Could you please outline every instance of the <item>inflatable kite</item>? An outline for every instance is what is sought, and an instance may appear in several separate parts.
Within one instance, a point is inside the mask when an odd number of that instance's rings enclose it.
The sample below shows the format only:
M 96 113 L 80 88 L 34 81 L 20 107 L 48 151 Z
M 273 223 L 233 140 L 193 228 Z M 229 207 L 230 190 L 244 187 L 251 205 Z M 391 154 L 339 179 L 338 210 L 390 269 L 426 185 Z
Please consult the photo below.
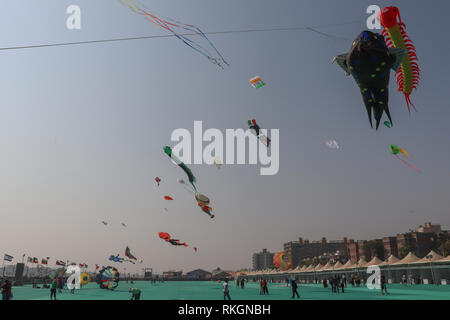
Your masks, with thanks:
M 373 127 L 372 122 L 372 111 L 376 120 L 376 129 L 378 129 L 384 110 L 392 125 L 392 121 L 388 106 L 388 90 L 390 74 L 390 69 L 398 71 L 406 53 L 406 49 L 400 48 L 388 48 L 384 40 L 383 36 L 367 31 L 362 31 L 353 42 L 351 48 L 348 53 L 339 55 L 334 58 L 332 62 L 337 62 L 340 67 L 346 72 L 346 75 L 352 75 L 360 90 L 368 115 L 371 127 Z
M 157 184 L 157 186 L 160 186 L 161 179 L 158 177 L 156 177 L 155 180 Z
M 198 28 L 190 24 L 185 24 L 171 19 L 165 20 L 161 19 L 147 11 L 144 5 L 140 7 L 135 3 L 139 2 L 135 0 L 118 0 L 122 3 L 126 5 L 134 12 L 143 16 L 146 20 L 155 24 L 160 27 L 161 27 L 168 31 L 188 46 L 204 56 L 210 61 L 223 69 L 223 64 L 229 65 L 206 35 Z M 204 45 L 199 44 L 195 39 L 203 39 L 206 44 L 210 47 L 209 49 L 205 48 Z
M 255 77 L 251 79 L 250 78 L 250 83 L 254 88 L 258 89 L 265 85 L 265 83 L 263 82 L 259 76 L 257 76 Z
M 169 196 L 164 196 L 164 199 L 167 200 L 173 200 L 173 198 Z
M 263 134 L 262 133 L 260 128 L 255 119 L 249 119 L 248 122 L 249 128 L 252 133 L 257 136 L 257 137 L 265 146 L 270 147 L 270 144 L 271 140 Z
M 196 183 L 196 179 L 192 172 L 177 156 L 172 153 L 172 149 L 168 146 L 165 146 L 163 149 L 166 154 L 186 173 L 188 177 L 189 181 L 196 192 L 197 192 L 197 188 L 195 184 Z
M 383 8 L 379 13 L 377 17 L 383 27 L 382 34 L 385 38 L 386 43 L 389 48 L 397 48 L 405 50 L 406 53 L 401 61 L 400 69 L 396 70 L 395 76 L 397 77 L 398 91 L 403 93 L 407 104 L 408 110 L 410 113 L 410 105 L 415 109 L 414 104 L 410 101 L 410 96 L 412 89 L 416 89 L 420 79 L 420 70 L 417 61 L 416 49 L 405 30 L 406 25 L 402 22 L 399 11 L 397 7 L 392 6 Z
M 176 239 L 172 239 L 170 235 L 167 233 L 163 232 L 159 232 L 158 234 L 161 239 L 165 240 L 165 241 L 170 243 L 175 246 L 183 246 L 187 247 L 188 245 L 189 244 L 183 243 L 181 243 L 180 240 Z
M 417 172 L 419 172 L 419 170 L 414 166 L 405 160 L 401 158 L 398 154 L 400 153 L 405 157 L 409 157 L 409 155 L 406 150 L 398 147 L 398 146 L 390 144 L 390 150 L 393 155 L 395 155 L 395 157 L 411 168 Z
M 97 282 L 99 285 L 101 289 L 103 289 L 114 290 L 118 285 L 120 278 L 120 274 L 116 268 L 109 266 L 107 267 L 102 269 L 99 273 L 99 274 L 97 278 Z
M 292 259 L 291 255 L 283 251 L 284 252 L 279 252 L 274 255 L 273 262 L 277 270 L 278 269 L 284 271 L 285 271 L 291 268 L 292 264 Z
M 118 254 L 117 256 L 111 255 L 109 258 L 110 261 L 121 263 L 124 261 L 124 258 L 120 258 Z

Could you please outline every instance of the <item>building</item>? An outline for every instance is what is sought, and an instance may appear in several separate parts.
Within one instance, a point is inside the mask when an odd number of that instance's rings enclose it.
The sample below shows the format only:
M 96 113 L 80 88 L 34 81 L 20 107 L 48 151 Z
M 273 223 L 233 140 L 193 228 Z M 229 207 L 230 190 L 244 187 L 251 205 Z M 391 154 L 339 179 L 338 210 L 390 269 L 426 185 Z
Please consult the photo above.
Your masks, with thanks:
M 166 271 L 168 272 L 163 272 L 163 278 L 166 280 L 178 280 L 182 279 L 182 271 Z
M 284 244 L 284 250 L 291 255 L 292 259 L 292 264 L 293 268 L 301 265 L 305 259 L 309 259 L 320 256 L 330 254 L 334 255 L 338 252 L 347 256 L 348 251 L 347 246 L 348 242 L 347 238 L 343 238 L 343 240 L 337 240 L 329 241 L 324 237 L 319 241 L 315 241 L 311 242 L 308 240 L 304 240 L 300 237 L 298 241 L 289 242 Z
M 253 254 L 252 261 L 253 270 L 258 270 L 273 269 L 274 265 L 273 266 L 273 261 L 274 253 L 268 252 L 267 249 L 263 249 L 262 252 Z
M 442 230 L 441 229 L 441 225 L 432 225 L 431 222 L 426 222 L 424 226 L 419 226 L 419 227 L 417 231 L 420 233 L 431 233 L 440 234 Z
M 213 275 L 209 272 L 201 269 L 197 269 L 187 273 L 185 278 L 189 280 L 210 280 L 212 276 Z
M 398 257 L 398 250 L 397 237 L 389 236 L 391 237 L 383 237 L 382 239 L 385 255 L 385 259 L 389 257 L 391 255 Z

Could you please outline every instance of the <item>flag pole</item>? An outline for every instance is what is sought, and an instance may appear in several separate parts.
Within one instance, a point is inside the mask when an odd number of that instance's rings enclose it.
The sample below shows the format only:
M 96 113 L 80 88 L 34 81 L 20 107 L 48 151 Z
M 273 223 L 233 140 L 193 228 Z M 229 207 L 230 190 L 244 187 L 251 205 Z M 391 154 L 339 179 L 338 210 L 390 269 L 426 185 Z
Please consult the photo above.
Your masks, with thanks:
M 4 267 L 5 263 L 5 259 L 3 259 L 2 267 L 3 269 L 3 273 L 2 277 L 6 276 L 5 275 L 5 265 Z

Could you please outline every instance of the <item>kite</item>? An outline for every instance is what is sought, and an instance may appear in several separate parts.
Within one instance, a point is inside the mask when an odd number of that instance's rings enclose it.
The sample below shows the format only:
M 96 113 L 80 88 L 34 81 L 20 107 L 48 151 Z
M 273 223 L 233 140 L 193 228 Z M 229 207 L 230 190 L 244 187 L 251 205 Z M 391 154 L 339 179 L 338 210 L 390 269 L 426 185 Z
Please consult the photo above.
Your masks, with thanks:
M 390 68 L 397 72 L 406 53 L 406 49 L 400 48 L 388 48 L 382 35 L 363 30 L 356 38 L 353 42 L 351 48 L 348 53 L 339 55 L 334 58 L 332 62 L 336 61 L 341 68 L 345 71 L 346 75 L 352 75 L 360 90 L 368 115 L 370 124 L 372 128 L 372 111 L 376 120 L 376 129 L 378 130 L 379 125 L 384 110 L 392 125 L 392 121 L 388 105 L 388 90 L 390 74 Z
M 170 235 L 167 233 L 163 232 L 159 232 L 158 234 L 160 238 L 166 241 L 167 242 L 171 243 L 172 245 L 179 246 L 183 246 L 187 247 L 189 245 L 183 242 L 182 244 L 179 239 L 172 239 Z
M 96 281 L 99 285 L 101 289 L 103 289 L 114 290 L 118 285 L 120 278 L 120 274 L 116 268 L 109 266 L 105 268 L 104 268 L 100 271 Z
M 399 146 L 393 145 L 391 143 L 390 147 L 391 153 L 396 156 L 396 158 L 403 162 L 403 163 L 407 165 L 411 168 L 417 172 L 419 172 L 419 171 L 416 167 L 409 163 L 405 160 L 401 158 L 398 154 L 400 153 L 405 157 L 409 157 L 409 155 L 406 150 L 398 147 Z
M 178 179 L 177 181 L 181 184 L 186 184 L 184 180 L 182 179 Z
M 328 147 L 332 149 L 339 149 L 339 146 L 335 140 L 330 140 L 325 142 Z
M 201 207 L 202 211 L 209 215 L 212 218 L 216 217 L 215 216 L 215 215 L 211 213 L 212 209 L 211 207 L 206 204 L 202 203 L 203 202 L 198 202 L 198 206 Z
M 140 5 L 146 9 L 140 7 L 136 4 L 137 0 L 118 0 L 123 4 L 129 7 L 134 12 L 143 16 L 147 20 L 165 29 L 171 33 L 185 44 L 198 52 L 204 56 L 210 61 L 223 69 L 223 65 L 229 65 L 206 35 L 197 27 L 190 24 L 185 24 L 171 19 L 165 20 L 161 19 L 147 11 L 145 5 Z M 210 48 L 209 50 L 192 39 L 199 39 L 199 38 L 204 40 Z M 189 33 L 190 38 L 187 33 Z
M 281 269 L 279 270 L 285 271 L 291 268 L 292 264 L 292 259 L 291 255 L 284 251 L 283 252 L 279 252 L 275 254 L 273 258 L 273 262 L 276 268 L 277 269 Z
M 108 224 L 106 221 L 102 221 L 103 224 L 106 225 Z
M 124 258 L 120 258 L 118 254 L 117 256 L 111 255 L 109 258 L 110 261 L 121 263 L 124 261 Z
M 125 223 L 121 223 L 123 227 L 126 227 L 126 224 Z
M 220 169 L 222 165 L 222 163 L 219 157 L 216 156 L 214 160 L 214 163 L 218 169 Z
M 391 123 L 389 121 L 385 121 L 384 124 L 386 127 L 391 128 Z
M 197 252 L 197 248 L 195 247 L 193 248 L 195 252 Z
M 161 179 L 158 177 L 156 177 L 155 180 L 157 184 L 157 186 L 160 186 Z
M 250 78 L 250 83 L 254 88 L 258 89 L 266 84 L 261 80 L 262 79 L 258 76 L 255 77 L 251 79 Z
M 165 195 L 167 196 L 164 196 L 164 199 L 167 200 L 173 200 L 173 198 L 169 196 Z
M 172 149 L 168 146 L 165 146 L 163 149 L 166 154 L 187 174 L 189 181 L 196 192 L 197 190 L 197 188 L 195 184 L 196 183 L 196 179 L 192 172 L 177 156 L 172 153 Z
M 143 260 L 139 260 L 139 264 L 142 264 L 143 262 Z
M 412 89 L 416 89 L 420 79 L 420 70 L 416 60 L 418 60 L 415 47 L 405 30 L 406 25 L 402 22 L 399 11 L 397 7 L 392 6 L 383 8 L 378 14 L 377 17 L 383 27 L 382 34 L 385 38 L 387 46 L 391 48 L 405 49 L 406 53 L 401 61 L 400 69 L 397 70 L 395 76 L 397 77 L 398 91 L 403 93 L 407 104 L 408 110 L 410 113 L 410 104 L 416 111 L 414 104 L 410 101 L 410 96 Z
M 170 240 L 170 238 L 171 238 L 169 234 L 164 232 L 159 232 L 158 234 L 160 238 L 166 241 Z
M 168 212 L 168 209 L 166 208 L 163 209 L 167 212 Z
M 260 128 L 255 119 L 249 119 L 248 122 L 249 128 L 252 133 L 257 136 L 260 141 L 265 145 L 270 148 L 270 144 L 271 140 L 263 134 L 262 133 Z
M 125 256 L 129 258 L 130 259 L 137 260 L 137 259 L 131 252 L 131 251 L 128 246 L 127 246 L 125 250 Z

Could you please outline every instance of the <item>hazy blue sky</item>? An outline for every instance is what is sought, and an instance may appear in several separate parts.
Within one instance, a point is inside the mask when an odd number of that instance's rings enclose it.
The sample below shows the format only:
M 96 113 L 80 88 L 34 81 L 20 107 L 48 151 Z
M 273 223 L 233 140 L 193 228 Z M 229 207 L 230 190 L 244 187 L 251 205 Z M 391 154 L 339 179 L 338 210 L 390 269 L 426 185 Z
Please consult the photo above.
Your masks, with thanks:
M 321 237 L 367 239 L 396 234 L 430 221 L 450 228 L 450 143 L 449 62 L 450 42 L 445 35 L 450 7 L 449 2 L 401 1 L 312 1 L 226 0 L 143 0 L 154 13 L 196 25 L 206 32 L 255 28 L 314 26 L 350 22 L 338 27 L 321 27 L 320 31 L 350 39 L 366 28 L 366 9 L 369 4 L 397 5 L 417 50 L 422 77 L 418 90 L 410 96 L 418 110 L 409 116 L 403 96 L 396 92 L 395 78 L 391 78 L 390 108 L 394 124 L 393 128 L 371 129 L 362 100 L 355 84 L 331 59 L 349 49 L 351 41 L 326 37 L 307 30 L 211 35 L 210 39 L 231 65 L 223 71 L 175 38 L 167 38 L 74 46 L 5 51 L 0 51 L 0 149 L 0 209 L 1 215 L 0 250 L 18 258 L 23 254 L 54 259 L 68 259 L 91 264 L 106 264 L 109 254 L 121 253 L 127 244 L 145 263 L 141 265 L 121 265 L 131 271 L 147 266 L 158 272 L 170 269 L 181 269 L 186 272 L 198 267 L 210 270 L 218 266 L 229 269 L 251 266 L 251 254 L 264 248 L 274 251 L 281 250 L 284 243 L 301 237 L 316 241 Z M 135 14 L 115 0 L 17 0 L 4 2 L 0 14 L 0 47 L 149 35 L 165 35 L 165 31 Z M 192 129 L 194 120 L 202 120 L 205 128 L 245 128 L 248 118 L 255 118 L 263 127 L 280 129 L 280 172 L 274 176 L 259 176 L 259 166 L 225 166 L 218 170 L 213 166 L 192 165 L 200 189 L 211 198 L 216 218 L 210 219 L 198 209 L 192 198 L 175 180 L 185 176 L 161 151 L 175 128 Z M 82 12 L 82 30 L 71 31 L 66 28 L 66 7 L 71 4 L 80 5 Z M 390 143 L 405 147 L 412 156 L 411 162 L 422 171 L 418 174 L 393 157 L 388 150 Z M 158 231 L 168 232 L 199 249 L 172 247 L 158 238 Z M 249 78 L 260 75 L 268 85 L 256 91 L 249 84 Z M 324 143 L 333 138 L 342 146 L 339 150 L 329 149 Z M 164 180 L 158 189 L 153 179 L 156 175 Z M 167 193 L 176 200 L 168 203 L 161 198 Z

